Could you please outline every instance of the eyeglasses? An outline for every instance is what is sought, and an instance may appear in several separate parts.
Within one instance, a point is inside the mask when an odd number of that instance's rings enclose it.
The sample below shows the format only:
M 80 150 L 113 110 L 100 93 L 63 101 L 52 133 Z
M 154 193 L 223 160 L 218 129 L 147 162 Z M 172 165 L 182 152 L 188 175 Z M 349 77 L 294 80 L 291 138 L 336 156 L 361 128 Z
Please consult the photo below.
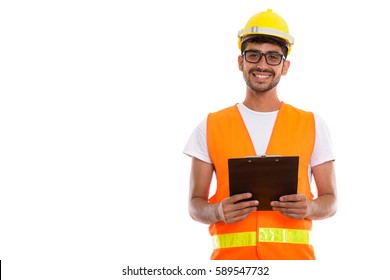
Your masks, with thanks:
M 245 50 L 242 55 L 244 56 L 246 61 L 250 63 L 258 63 L 262 58 L 264 56 L 266 61 L 268 65 L 272 66 L 276 66 L 280 64 L 285 57 L 284 55 L 277 52 L 272 51 L 264 53 L 260 51 L 256 50 Z

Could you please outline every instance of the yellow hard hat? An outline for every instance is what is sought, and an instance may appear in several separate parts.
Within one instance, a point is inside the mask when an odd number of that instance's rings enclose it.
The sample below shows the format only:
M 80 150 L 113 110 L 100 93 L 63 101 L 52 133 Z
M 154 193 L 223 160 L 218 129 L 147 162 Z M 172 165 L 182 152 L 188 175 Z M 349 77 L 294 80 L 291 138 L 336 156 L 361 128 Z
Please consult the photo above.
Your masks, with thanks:
M 258 34 L 269 35 L 280 38 L 285 40 L 288 45 L 288 55 L 290 52 L 292 46 L 294 42 L 294 38 L 289 33 L 289 29 L 287 24 L 285 20 L 278 14 L 273 12 L 272 9 L 268 9 L 267 11 L 261 12 L 254 15 L 249 19 L 245 27 L 238 32 L 238 46 L 241 51 L 241 45 L 242 43 L 248 35 L 254 35 Z

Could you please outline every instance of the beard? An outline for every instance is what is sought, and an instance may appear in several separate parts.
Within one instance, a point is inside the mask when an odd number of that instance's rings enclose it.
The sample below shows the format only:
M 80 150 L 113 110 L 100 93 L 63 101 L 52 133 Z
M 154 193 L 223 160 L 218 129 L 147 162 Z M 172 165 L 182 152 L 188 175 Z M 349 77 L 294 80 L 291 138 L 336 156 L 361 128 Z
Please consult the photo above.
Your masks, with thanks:
M 277 86 L 281 78 L 281 74 L 277 75 L 276 74 L 272 69 L 266 69 L 262 70 L 258 68 L 252 68 L 254 69 L 250 69 L 247 73 L 243 71 L 244 80 L 249 88 L 256 93 L 261 93 L 269 91 Z M 267 73 L 271 75 L 271 80 L 266 82 L 258 82 L 253 79 L 250 79 L 254 77 L 254 72 L 258 73 L 256 74 L 263 73 Z

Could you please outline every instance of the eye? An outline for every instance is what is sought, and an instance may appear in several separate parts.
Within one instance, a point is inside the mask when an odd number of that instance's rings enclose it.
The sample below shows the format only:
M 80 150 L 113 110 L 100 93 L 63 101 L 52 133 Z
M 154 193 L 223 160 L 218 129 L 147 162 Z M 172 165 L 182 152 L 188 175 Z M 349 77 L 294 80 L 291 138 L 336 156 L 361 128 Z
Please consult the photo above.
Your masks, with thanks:
M 248 58 L 252 60 L 254 59 L 258 59 L 259 55 L 260 56 L 258 53 L 252 52 L 248 52 L 247 55 Z
M 280 59 L 280 55 L 276 53 L 269 53 L 271 54 L 267 54 L 268 61 L 269 60 L 274 61 L 278 61 Z

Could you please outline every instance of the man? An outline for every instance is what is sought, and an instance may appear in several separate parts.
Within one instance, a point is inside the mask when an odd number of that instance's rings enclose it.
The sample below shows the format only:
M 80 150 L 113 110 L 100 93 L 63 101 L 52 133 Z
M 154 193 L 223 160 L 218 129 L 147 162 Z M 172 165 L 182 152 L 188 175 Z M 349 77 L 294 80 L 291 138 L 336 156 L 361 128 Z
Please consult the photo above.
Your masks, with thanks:
M 289 33 L 288 27 L 283 18 L 270 10 L 251 16 L 246 26 L 238 35 L 238 43 L 241 53 L 238 57 L 238 65 L 246 83 L 246 94 L 243 102 L 208 115 L 193 132 L 183 152 L 192 157 L 189 198 L 189 213 L 194 220 L 208 224 L 214 247 L 211 259 L 315 259 L 314 249 L 310 242 L 310 234 L 313 220 L 325 219 L 334 215 L 337 209 L 336 184 L 334 166 L 334 158 L 327 126 L 319 116 L 294 107 L 279 100 L 277 92 L 277 86 L 282 76 L 287 75 L 290 64 L 286 57 L 290 52 L 294 39 Z M 232 158 L 261 155 L 266 155 L 299 156 L 298 185 L 298 193 L 280 197 L 279 201 L 271 201 L 272 211 L 257 211 L 258 200 L 249 200 L 251 193 L 245 193 L 229 196 L 228 159 Z M 209 192 L 214 172 L 216 176 L 217 186 L 215 194 L 209 198 Z M 311 179 L 313 175 L 318 192 L 315 198 L 311 190 Z

